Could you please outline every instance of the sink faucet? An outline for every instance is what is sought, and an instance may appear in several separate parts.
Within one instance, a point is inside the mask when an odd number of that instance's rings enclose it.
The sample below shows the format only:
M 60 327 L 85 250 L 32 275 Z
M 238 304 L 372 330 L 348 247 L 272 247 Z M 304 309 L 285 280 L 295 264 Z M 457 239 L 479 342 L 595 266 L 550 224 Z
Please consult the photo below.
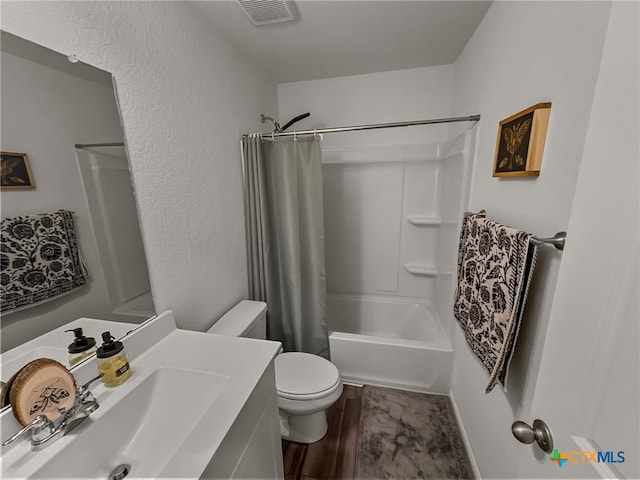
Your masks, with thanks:
M 90 385 L 101 378 L 103 374 L 101 374 L 92 379 L 78 389 L 77 388 L 74 405 L 68 410 L 61 408 L 59 411 L 61 414 L 55 422 L 50 420 L 46 415 L 39 415 L 31 422 L 9 439 L 3 442 L 2 446 L 10 445 L 27 434 L 30 434 L 31 442 L 31 450 L 38 451 L 43 449 L 65 435 L 78 425 L 100 406 L 97 401 L 89 390 Z

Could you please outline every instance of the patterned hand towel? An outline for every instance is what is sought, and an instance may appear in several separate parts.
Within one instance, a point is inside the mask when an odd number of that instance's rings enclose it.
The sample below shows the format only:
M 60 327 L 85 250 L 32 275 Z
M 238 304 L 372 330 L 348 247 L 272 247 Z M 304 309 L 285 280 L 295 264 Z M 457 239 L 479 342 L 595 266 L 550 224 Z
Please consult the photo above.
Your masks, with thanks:
M 515 345 L 528 288 L 535 264 L 537 248 L 530 240 L 532 235 L 486 219 L 483 214 L 473 214 L 466 212 L 461 231 L 457 265 L 458 283 L 455 295 L 454 314 L 465 335 L 468 345 L 489 373 L 489 383 L 484 393 L 490 392 L 498 382 L 505 388 L 509 364 Z
M 86 283 L 86 272 L 80 258 L 76 239 L 76 235 L 72 212 L 60 210 L 54 213 L 19 216 L 2 220 L 0 232 L 1 240 L 0 258 L 1 262 L 0 278 L 1 290 L 1 313 L 10 313 L 42 303 L 64 294 Z

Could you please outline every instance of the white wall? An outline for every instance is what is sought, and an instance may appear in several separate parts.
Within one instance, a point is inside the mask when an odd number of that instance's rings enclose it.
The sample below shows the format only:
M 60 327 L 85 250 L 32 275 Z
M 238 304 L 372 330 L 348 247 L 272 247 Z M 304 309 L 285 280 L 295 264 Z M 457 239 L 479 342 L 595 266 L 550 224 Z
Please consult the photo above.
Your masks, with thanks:
M 488 216 L 501 222 L 545 236 L 567 228 L 600 62 L 610 7 L 609 3 L 581 2 L 494 2 L 455 65 L 453 114 L 478 113 L 482 115 L 478 131 L 476 157 L 470 195 L 470 210 L 486 209 Z M 511 368 L 507 394 L 498 387 L 485 396 L 487 374 L 470 352 L 459 329 L 455 328 L 452 393 L 481 475 L 485 478 L 515 478 L 523 447 L 512 438 L 509 425 L 520 416 L 527 420 L 535 385 L 560 262 L 563 255 L 548 247 L 541 249 L 523 323 Z M 494 179 L 491 175 L 498 122 L 516 112 L 541 101 L 553 102 L 540 177 L 525 179 Z
M 327 291 L 345 293 L 394 295 L 432 299 L 435 275 L 415 275 L 408 272 L 403 265 L 436 267 L 436 239 L 438 231 L 437 226 L 417 226 L 406 220 L 410 216 L 439 217 L 439 194 L 438 181 L 443 163 L 436 157 L 437 145 L 432 144 L 430 148 L 418 148 L 411 152 L 403 146 L 391 147 L 373 146 L 356 150 L 322 150 L 326 162 L 323 166 L 325 237 Z M 372 161 L 376 157 L 381 161 Z
M 83 316 L 116 320 L 111 311 L 88 210 L 77 166 L 74 143 L 86 141 L 121 141 L 122 132 L 113 89 L 7 53 L 1 53 L 2 151 L 27 153 L 36 188 L 31 190 L 8 190 L 1 193 L 2 217 L 52 212 L 61 209 L 73 211 L 81 253 L 90 274 L 85 285 L 65 296 L 38 306 L 2 316 L 2 350 L 4 351 L 57 327 Z
M 301 113 L 310 112 L 311 116 L 295 124 L 290 130 L 383 123 L 446 117 L 450 114 L 452 97 L 453 65 L 430 67 L 278 84 L 278 114 L 281 125 Z M 327 135 L 323 141 L 323 150 L 338 147 L 428 143 L 447 139 L 447 129 L 442 126 L 421 126 L 417 127 Z M 269 122 L 259 131 L 270 131 L 271 126 Z
M 180 328 L 203 330 L 247 293 L 245 245 L 239 140 L 242 133 L 260 129 L 259 113 L 276 110 L 276 90 L 274 82 L 225 41 L 204 22 L 187 2 L 2 2 L 2 29 L 65 54 L 75 53 L 80 60 L 114 73 L 138 205 L 156 310 L 173 309 Z
M 322 144 L 323 154 L 325 234 L 327 288 L 332 293 L 378 294 L 433 299 L 435 276 L 414 275 L 405 270 L 404 264 L 438 267 L 436 259 L 438 228 L 412 225 L 405 218 L 410 215 L 439 216 L 442 147 L 448 133 L 447 124 L 325 135 Z M 283 124 L 296 115 L 309 111 L 311 116 L 293 126 L 290 130 L 380 123 L 448 117 L 450 112 L 453 65 L 441 66 L 278 84 L 279 121 Z

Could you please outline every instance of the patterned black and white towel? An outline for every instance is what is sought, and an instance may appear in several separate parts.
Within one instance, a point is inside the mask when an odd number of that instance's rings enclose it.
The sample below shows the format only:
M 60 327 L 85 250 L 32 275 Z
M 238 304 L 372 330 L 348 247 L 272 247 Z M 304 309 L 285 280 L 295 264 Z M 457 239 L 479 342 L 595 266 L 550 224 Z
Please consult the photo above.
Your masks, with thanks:
M 39 304 L 64 294 L 86 283 L 86 271 L 79 255 L 72 212 L 61 210 L 53 213 L 21 216 L 3 219 L 0 228 L 1 244 L 0 260 L 1 312 L 6 314 Z
M 455 294 L 454 314 L 465 335 L 468 345 L 489 373 L 489 383 L 484 393 L 490 392 L 497 382 L 506 387 L 508 368 L 514 349 L 530 281 L 535 264 L 537 248 L 530 240 L 531 234 L 502 225 L 485 218 L 484 214 L 473 214 L 466 212 L 461 230 L 457 269 L 458 282 Z

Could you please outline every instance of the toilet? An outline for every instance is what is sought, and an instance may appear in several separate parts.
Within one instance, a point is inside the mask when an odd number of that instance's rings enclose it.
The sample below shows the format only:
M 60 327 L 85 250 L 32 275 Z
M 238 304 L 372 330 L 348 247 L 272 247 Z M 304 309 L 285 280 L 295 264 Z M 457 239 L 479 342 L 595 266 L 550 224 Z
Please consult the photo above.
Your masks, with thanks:
M 281 435 L 283 439 L 300 443 L 312 443 L 321 439 L 327 430 L 326 410 L 335 403 L 342 393 L 343 385 L 337 368 L 329 361 L 317 355 L 299 352 L 279 353 L 275 360 L 276 387 L 280 414 Z M 228 312 L 209 329 L 208 333 L 231 336 L 266 339 L 266 318 L 267 306 L 265 302 L 243 300 Z

